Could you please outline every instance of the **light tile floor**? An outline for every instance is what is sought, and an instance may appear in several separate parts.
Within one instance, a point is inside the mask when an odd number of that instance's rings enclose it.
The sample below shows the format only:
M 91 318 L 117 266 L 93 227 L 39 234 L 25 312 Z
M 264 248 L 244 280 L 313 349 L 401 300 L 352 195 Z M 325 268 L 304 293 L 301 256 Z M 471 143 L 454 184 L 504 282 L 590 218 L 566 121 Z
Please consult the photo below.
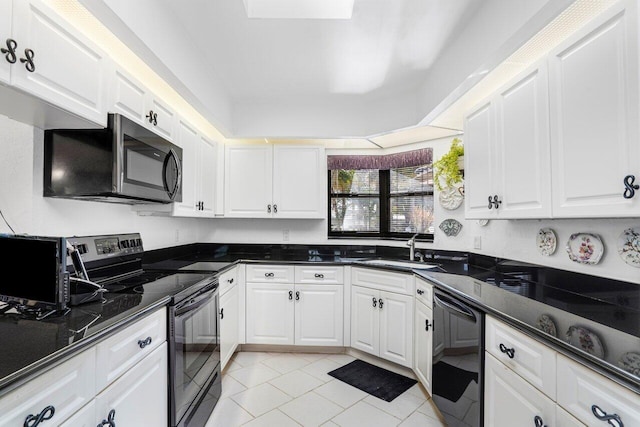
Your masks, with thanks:
M 390 427 L 394 426 L 411 427 L 444 427 L 431 401 L 417 384 L 391 402 L 386 402 L 327 375 L 330 371 L 354 360 L 352 356 L 344 354 L 326 354 L 241 352 L 236 354 L 224 372 L 222 382 L 222 396 L 205 427 L 233 427 L 237 426 L 260 427 L 314 426 L 333 427 Z

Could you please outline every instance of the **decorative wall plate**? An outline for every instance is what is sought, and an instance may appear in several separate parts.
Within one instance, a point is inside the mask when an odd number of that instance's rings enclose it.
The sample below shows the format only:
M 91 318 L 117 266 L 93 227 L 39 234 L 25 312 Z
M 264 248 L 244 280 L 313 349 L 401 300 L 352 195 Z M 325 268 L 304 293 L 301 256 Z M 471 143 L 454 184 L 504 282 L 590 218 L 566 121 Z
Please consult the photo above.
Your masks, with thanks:
M 566 334 L 566 337 L 569 343 L 575 347 L 582 349 L 588 353 L 600 358 L 604 358 L 605 351 L 604 347 L 599 338 L 596 334 L 586 328 L 574 325 L 569 328 Z
M 598 235 L 587 233 L 576 233 L 571 235 L 567 243 L 566 248 L 569 257 L 572 261 L 584 264 L 597 264 L 600 260 L 604 252 L 604 245 Z
M 640 354 L 635 352 L 630 352 L 623 354 L 620 358 L 617 365 L 626 371 L 631 373 L 636 376 L 640 376 Z
M 464 201 L 463 186 L 457 184 L 446 188 L 439 192 L 438 198 L 441 206 L 448 210 L 454 210 L 460 207 Z
M 557 329 L 556 325 L 554 321 L 550 316 L 546 314 L 542 314 L 537 320 L 537 327 L 547 334 L 557 337 Z
M 625 230 L 618 238 L 618 253 L 625 262 L 631 266 L 640 268 L 640 231 L 630 228 Z
M 484 227 L 485 226 L 489 223 L 489 219 L 479 219 L 478 221 L 477 219 L 477 224 Z
M 549 256 L 553 254 L 556 250 L 557 240 L 555 232 L 549 228 L 544 228 L 539 230 L 536 238 L 536 242 L 537 248 L 540 253 L 545 256 Z
M 457 236 L 460 231 L 463 225 L 458 221 L 454 219 L 445 219 L 438 227 L 449 237 L 453 236 Z

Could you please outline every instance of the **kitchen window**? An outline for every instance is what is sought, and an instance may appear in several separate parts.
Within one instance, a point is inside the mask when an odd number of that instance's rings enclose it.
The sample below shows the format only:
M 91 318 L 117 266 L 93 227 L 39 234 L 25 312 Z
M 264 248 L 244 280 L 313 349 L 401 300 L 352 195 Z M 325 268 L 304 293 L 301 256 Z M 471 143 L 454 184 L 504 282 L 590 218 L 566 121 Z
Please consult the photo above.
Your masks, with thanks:
M 329 178 L 329 237 L 370 238 L 408 238 L 417 233 L 420 239 L 434 240 L 432 152 L 431 148 L 414 151 L 383 156 L 328 156 Z

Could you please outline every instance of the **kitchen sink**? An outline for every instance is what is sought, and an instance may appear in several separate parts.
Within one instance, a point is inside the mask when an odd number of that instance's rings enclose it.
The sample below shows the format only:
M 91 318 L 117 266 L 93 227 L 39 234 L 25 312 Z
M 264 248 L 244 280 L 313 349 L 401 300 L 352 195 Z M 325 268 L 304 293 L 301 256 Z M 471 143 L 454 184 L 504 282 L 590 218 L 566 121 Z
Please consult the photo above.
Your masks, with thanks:
M 370 260 L 361 261 L 365 264 L 377 265 L 397 267 L 407 268 L 414 269 L 434 269 L 440 267 L 436 264 L 430 264 L 421 262 L 403 261 L 396 260 L 378 259 L 374 259 Z

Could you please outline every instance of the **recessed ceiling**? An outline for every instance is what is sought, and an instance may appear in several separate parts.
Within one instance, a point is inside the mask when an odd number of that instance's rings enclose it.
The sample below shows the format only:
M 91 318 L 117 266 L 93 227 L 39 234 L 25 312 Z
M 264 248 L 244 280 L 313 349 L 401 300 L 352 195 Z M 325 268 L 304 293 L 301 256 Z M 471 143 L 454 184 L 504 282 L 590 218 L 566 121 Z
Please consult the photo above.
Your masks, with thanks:
M 473 73 L 485 65 L 492 69 L 573 0 L 377 0 L 353 0 L 351 19 L 303 18 L 299 14 L 290 18 L 251 19 L 250 0 L 135 0 L 79 0 L 118 37 L 153 68 L 229 138 L 255 138 L 316 140 L 369 141 L 375 146 L 388 147 L 459 133 L 460 127 L 443 126 L 426 128 L 424 119 L 462 84 L 476 81 Z M 292 1 L 301 3 L 314 0 L 257 0 L 282 5 Z

